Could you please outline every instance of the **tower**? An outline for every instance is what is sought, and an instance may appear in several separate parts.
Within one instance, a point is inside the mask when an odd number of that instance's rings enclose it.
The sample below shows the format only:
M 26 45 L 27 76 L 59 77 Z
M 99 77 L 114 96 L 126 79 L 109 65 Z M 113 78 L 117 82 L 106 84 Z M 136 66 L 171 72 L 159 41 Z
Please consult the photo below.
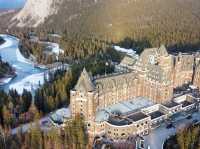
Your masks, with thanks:
M 85 68 L 84 68 L 82 72 L 74 89 L 70 91 L 70 106 L 72 114 L 73 117 L 77 115 L 78 114 L 82 115 L 85 119 L 85 121 L 90 121 L 94 119 L 95 109 L 94 101 L 95 91 L 95 87 L 91 79 L 91 78 Z

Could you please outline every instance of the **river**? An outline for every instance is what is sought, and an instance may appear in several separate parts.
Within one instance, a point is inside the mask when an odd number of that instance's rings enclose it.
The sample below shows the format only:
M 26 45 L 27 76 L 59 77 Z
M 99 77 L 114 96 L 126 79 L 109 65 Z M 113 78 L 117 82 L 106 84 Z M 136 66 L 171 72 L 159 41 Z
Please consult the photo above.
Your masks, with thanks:
M 0 35 L 2 37 L 3 37 L 6 42 L 4 44 L 0 45 L 0 54 L 2 58 L 2 60 L 9 63 L 16 71 L 17 76 L 8 83 L 8 84 L 1 86 L 6 92 L 10 90 L 8 89 L 16 89 L 19 94 L 20 94 L 24 91 L 22 90 L 25 89 L 29 91 L 33 91 L 37 89 L 38 87 L 44 83 L 44 74 L 45 70 L 39 68 L 35 68 L 32 62 L 27 59 L 23 57 L 18 48 L 19 41 L 20 40 L 15 37 L 8 35 Z

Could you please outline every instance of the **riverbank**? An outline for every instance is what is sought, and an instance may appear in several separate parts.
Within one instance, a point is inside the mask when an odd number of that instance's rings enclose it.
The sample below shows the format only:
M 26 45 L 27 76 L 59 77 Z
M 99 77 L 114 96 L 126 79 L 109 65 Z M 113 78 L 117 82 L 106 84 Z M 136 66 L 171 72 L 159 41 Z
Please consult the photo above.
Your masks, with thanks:
M 10 82 L 16 75 L 15 70 L 9 63 L 2 61 L 1 56 L 0 59 L 0 86 L 4 85 Z
M 4 38 L 5 42 L 4 44 L 0 45 L 0 54 L 2 58 L 3 61 L 8 63 L 12 68 L 14 68 L 16 76 L 8 77 L 3 78 L 1 81 L 3 85 L 4 86 L 0 86 L 7 92 L 12 89 L 16 90 L 21 95 L 24 89 L 33 93 L 34 93 L 35 90 L 39 88 L 43 85 L 45 81 L 46 80 L 43 79 L 48 78 L 47 74 L 49 71 L 47 73 L 47 69 L 48 69 L 53 72 L 57 69 L 63 69 L 63 68 L 67 69 L 69 66 L 65 65 L 67 64 L 54 63 L 50 65 L 39 65 L 39 68 L 38 66 L 35 62 L 30 60 L 30 59 L 25 58 L 19 49 L 19 39 L 13 36 L 9 35 L 0 35 L 0 37 Z M 59 46 L 55 46 L 57 50 Z
M 4 44 L 5 42 L 5 41 L 1 36 L 0 38 L 0 45 Z
M 34 67 L 34 63 L 24 57 L 23 56 L 20 52 L 18 47 L 19 41 L 19 39 L 13 36 L 7 35 L 0 35 L 5 41 L 5 43 L 1 45 L 0 46 L 0 56 L 1 54 L 2 61 L 6 62 L 15 70 L 15 74 L 17 75 L 3 77 L 1 80 L 1 84 L 2 84 L 1 88 L 2 88 L 7 92 L 11 89 L 12 89 L 16 90 L 20 95 L 25 88 L 28 91 L 33 91 L 42 84 L 44 79 L 44 75 L 43 74 L 45 70 L 37 68 Z M 38 79 L 34 79 L 34 75 L 36 78 Z
M 6 85 L 7 84 L 11 82 L 9 81 L 11 81 L 18 75 L 14 74 L 16 75 L 9 75 L 6 77 L 0 78 L 0 86 Z

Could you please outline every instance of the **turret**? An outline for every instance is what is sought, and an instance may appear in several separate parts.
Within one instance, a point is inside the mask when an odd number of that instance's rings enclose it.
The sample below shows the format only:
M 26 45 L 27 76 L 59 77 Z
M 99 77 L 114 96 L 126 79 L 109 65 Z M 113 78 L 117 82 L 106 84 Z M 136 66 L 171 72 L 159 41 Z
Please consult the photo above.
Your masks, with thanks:
M 90 76 L 86 70 L 85 67 L 82 72 L 74 89 L 70 91 L 70 107 L 71 105 L 72 116 L 79 114 L 83 116 L 84 116 L 85 120 L 88 121 L 93 119 L 94 118 L 95 108 L 94 103 L 95 87 Z

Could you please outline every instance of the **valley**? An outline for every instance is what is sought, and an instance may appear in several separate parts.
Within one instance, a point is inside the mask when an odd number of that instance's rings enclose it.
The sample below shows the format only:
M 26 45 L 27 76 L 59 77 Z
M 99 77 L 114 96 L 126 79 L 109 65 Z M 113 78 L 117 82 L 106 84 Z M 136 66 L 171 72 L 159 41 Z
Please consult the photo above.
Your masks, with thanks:
M 137 148 L 139 144 L 141 149 L 159 149 L 163 147 L 165 140 L 175 142 L 178 149 L 186 149 L 180 145 L 181 140 L 174 140 L 176 133 L 183 135 L 178 131 L 189 128 L 198 122 L 199 128 L 200 90 L 200 1 L 196 0 L 29 0 L 19 9 L 0 10 L 0 145 L 7 149 L 24 149 L 29 148 L 33 149 L 40 148 L 48 149 L 67 148 L 79 149 L 92 148 L 96 149 L 105 148 Z M 193 149 L 194 143 L 188 139 L 190 144 L 188 148 Z M 199 140 L 194 142 L 199 146 Z M 168 144 L 170 149 L 172 144 Z

